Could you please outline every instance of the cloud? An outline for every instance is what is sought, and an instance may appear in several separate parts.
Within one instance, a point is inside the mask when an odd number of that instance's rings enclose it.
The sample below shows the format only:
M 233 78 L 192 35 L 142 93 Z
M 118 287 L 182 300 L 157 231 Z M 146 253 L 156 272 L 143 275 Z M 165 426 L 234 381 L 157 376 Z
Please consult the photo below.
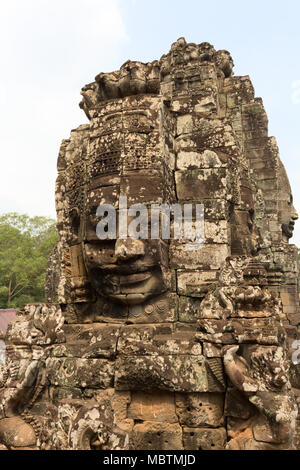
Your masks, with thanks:
M 56 161 L 61 138 L 68 138 L 71 129 L 86 121 L 84 113 L 79 109 L 80 89 L 84 84 L 93 80 L 95 75 L 101 71 L 119 68 L 122 62 L 121 47 L 129 39 L 117 0 L 106 1 L 102 0 L 27 0 L 23 2 L 16 0 L 1 3 L 0 32 L 0 41 L 4 45 L 1 58 L 2 70 L 0 77 L 0 130 L 2 179 L 0 187 L 0 210 L 3 212 L 15 210 L 41 215 L 54 215 L 54 184 L 56 176 Z

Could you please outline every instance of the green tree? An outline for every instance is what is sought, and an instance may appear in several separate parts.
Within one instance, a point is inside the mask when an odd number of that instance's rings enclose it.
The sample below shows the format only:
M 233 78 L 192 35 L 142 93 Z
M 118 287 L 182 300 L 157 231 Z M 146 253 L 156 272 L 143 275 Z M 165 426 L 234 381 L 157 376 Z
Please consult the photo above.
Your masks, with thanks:
M 39 216 L 31 218 L 27 214 L 8 213 L 0 216 L 0 308 L 15 307 L 19 307 L 25 303 L 44 301 L 44 288 L 46 272 L 49 254 L 51 253 L 58 239 L 55 220 L 48 218 Z

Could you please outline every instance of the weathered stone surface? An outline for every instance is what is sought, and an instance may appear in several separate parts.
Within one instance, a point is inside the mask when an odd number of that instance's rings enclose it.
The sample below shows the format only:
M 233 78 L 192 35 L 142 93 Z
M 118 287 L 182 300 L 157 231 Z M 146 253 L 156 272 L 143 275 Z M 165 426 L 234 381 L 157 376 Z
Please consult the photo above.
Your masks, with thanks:
M 226 171 L 222 168 L 218 169 L 188 170 L 183 173 L 178 171 L 175 174 L 177 191 L 179 200 L 187 201 L 190 200 L 197 200 L 208 198 L 224 198 L 226 194 Z
M 294 444 L 296 449 L 299 449 L 300 447 L 300 423 L 298 419 L 296 422 L 296 425 L 294 439 Z
M 51 354 L 56 357 L 66 357 L 89 358 L 114 358 L 116 354 L 117 344 L 121 325 L 96 325 L 92 328 L 87 325 L 81 325 L 81 327 L 69 325 L 65 325 L 64 330 L 67 339 L 65 343 L 54 347 Z
M 113 364 L 106 360 L 69 358 L 50 358 L 47 363 L 47 367 L 49 370 L 49 378 L 50 384 L 63 387 L 106 388 L 113 384 L 114 370 Z
M 117 422 L 121 422 L 127 419 L 127 413 L 128 407 L 131 401 L 131 396 L 130 392 L 122 391 L 117 391 L 115 390 L 114 392 L 112 404 L 114 410 L 114 414 Z
M 216 271 L 204 270 L 206 271 L 188 271 L 178 270 L 177 273 L 178 290 L 179 294 L 194 297 L 204 297 L 208 290 L 216 286 L 217 280 L 217 276 L 218 272 Z
M 182 427 L 178 424 L 172 424 L 161 422 L 157 423 L 150 421 L 146 421 L 135 425 L 130 440 L 129 448 L 137 450 L 175 450 L 173 449 L 181 450 L 183 449 L 182 442 Z
M 128 417 L 135 420 L 157 421 L 159 422 L 178 423 L 178 418 L 176 413 L 174 393 L 158 391 L 156 394 L 152 392 L 148 393 L 143 391 L 144 392 L 132 392 L 131 397 L 131 402 L 128 409 Z
M 208 169 L 217 167 L 217 168 L 222 166 L 222 159 L 220 159 L 217 153 L 209 150 L 205 150 L 201 155 L 201 153 L 193 152 L 179 151 L 177 155 L 177 166 L 178 170 L 182 170 L 199 168 Z
M 172 242 L 170 248 L 170 256 L 171 260 L 170 267 L 177 269 L 201 269 L 206 271 L 211 270 L 217 270 L 229 253 L 227 244 L 206 244 L 201 248 L 193 250 L 187 250 L 186 245 Z M 213 241 L 218 241 L 218 227 L 214 226 L 215 232 Z
M 196 393 L 184 394 L 176 393 L 175 397 L 176 401 L 176 409 L 179 419 L 180 424 L 189 427 L 218 427 L 223 425 L 224 398 L 223 394 L 211 393 Z
M 253 411 L 253 407 L 248 401 L 243 394 L 242 394 L 237 390 L 232 388 L 227 390 L 225 402 L 225 409 L 224 411 L 226 416 L 230 416 L 236 418 L 244 419 L 248 419 Z
M 201 303 L 201 299 L 194 299 L 189 297 L 181 296 L 179 298 L 179 308 L 178 306 L 179 314 L 179 322 L 195 323 L 197 320 L 198 316 L 198 312 L 200 308 Z
M 249 77 L 233 76 L 233 61 L 227 50 L 216 51 L 210 43 L 193 44 L 180 37 L 161 58 L 148 64 L 128 60 L 118 71 L 98 74 L 95 81 L 83 87 L 81 106 L 90 123 L 78 127 L 62 142 L 57 163 L 58 174 L 55 193 L 59 238 L 54 259 L 49 263 L 47 289 L 49 303 L 26 305 L 9 326 L 6 335 L 5 363 L 0 365 L 0 449 L 169 450 L 210 450 L 214 449 L 259 450 L 299 448 L 299 392 L 298 366 L 290 364 L 300 320 L 298 282 L 299 272 L 297 247 L 289 244 L 298 215 L 293 205 L 291 190 L 275 139 L 268 136 L 268 119 L 261 99 L 256 97 Z M 197 223 L 195 204 L 204 205 L 203 246 L 191 246 L 185 232 L 174 238 L 175 209 L 185 203 L 193 207 L 192 221 Z M 162 204 L 175 205 L 170 212 L 170 238 L 166 230 L 155 230 L 150 216 L 159 214 Z M 104 224 L 107 213 L 116 214 L 116 224 L 110 227 Z M 140 237 L 134 236 L 132 229 L 140 230 Z
M 22 321 L 17 317 L 15 321 L 9 323 L 6 336 L 6 342 L 18 345 L 49 345 L 55 343 L 61 343 L 65 341 L 65 338 L 62 329 L 64 318 L 59 307 L 54 304 L 40 304 L 25 305 L 24 312 L 26 320 L 22 319 Z
M 225 428 L 212 429 L 204 428 L 193 428 L 183 427 L 183 436 L 184 448 L 188 450 L 224 450 L 226 443 L 226 432 Z
M 171 324 L 161 324 L 159 325 L 135 325 L 126 326 L 121 329 L 120 336 L 118 343 L 118 351 L 120 356 L 144 356 L 183 355 L 188 355 L 197 356 L 201 355 L 202 351 L 201 345 L 195 341 L 195 332 L 191 331 L 174 331 L 174 326 Z
M 200 319 L 198 322 L 198 328 L 200 332 L 196 335 L 199 340 L 207 340 L 213 343 L 233 344 L 236 343 L 248 343 L 255 342 L 264 345 L 279 345 L 284 338 L 285 332 L 281 324 L 275 318 L 267 318 L 263 319 L 256 318 L 252 319 L 220 320 L 210 319 L 205 320 Z
M 175 322 L 177 319 L 177 297 L 172 294 L 168 294 L 167 296 L 160 296 L 156 299 L 151 299 L 142 306 L 137 304 L 129 307 L 129 314 L 128 316 L 131 323 L 137 324 L 152 323 L 156 323 Z M 168 281 L 171 286 L 172 282 L 170 277 Z
M 144 357 L 129 356 L 118 359 L 116 365 L 115 384 L 116 390 L 141 390 L 158 389 L 171 391 L 200 392 L 208 391 L 209 389 L 204 357 L 202 355 L 194 356 L 175 355 L 173 356 L 142 356 Z

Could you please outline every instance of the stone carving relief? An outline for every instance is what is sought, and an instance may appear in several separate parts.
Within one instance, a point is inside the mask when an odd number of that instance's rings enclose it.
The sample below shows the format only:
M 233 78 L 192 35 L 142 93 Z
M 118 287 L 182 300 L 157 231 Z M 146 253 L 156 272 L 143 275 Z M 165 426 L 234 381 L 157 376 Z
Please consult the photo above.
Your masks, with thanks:
M 290 371 L 291 341 L 298 337 L 299 316 L 297 248 L 289 244 L 297 214 L 293 208 L 289 183 L 274 140 L 268 136 L 267 118 L 261 99 L 255 97 L 250 78 L 233 76 L 233 60 L 226 50 L 217 51 L 209 43 L 189 44 L 181 37 L 160 60 L 146 63 L 128 61 L 117 71 L 100 75 L 82 89 L 81 105 L 90 123 L 78 127 L 62 144 L 59 152 L 56 191 L 57 225 L 59 233 L 56 264 L 59 280 L 53 303 L 25 306 L 6 333 L 7 362 L 0 371 L 0 448 L 63 449 L 203 449 L 290 449 L 299 447 L 299 418 L 296 411 L 300 385 Z M 151 204 L 195 203 L 204 205 L 204 245 L 187 251 L 187 239 L 136 239 L 117 236 L 102 241 L 97 237 L 97 206 L 108 203 L 115 208 L 118 222 L 125 215 L 119 196 L 127 196 L 128 206 L 144 203 L 150 215 Z

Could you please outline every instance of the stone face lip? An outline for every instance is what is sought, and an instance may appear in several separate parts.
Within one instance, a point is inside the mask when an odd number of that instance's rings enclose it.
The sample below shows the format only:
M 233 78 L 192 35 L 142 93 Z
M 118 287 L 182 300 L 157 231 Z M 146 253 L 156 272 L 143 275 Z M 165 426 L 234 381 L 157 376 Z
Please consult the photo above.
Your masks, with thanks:
M 0 361 L 0 449 L 187 450 L 268 450 L 300 448 L 300 420 L 298 412 L 300 397 L 299 365 L 291 362 L 299 336 L 298 249 L 289 243 L 298 216 L 293 205 L 291 190 L 275 139 L 268 136 L 268 119 L 261 99 L 256 97 L 250 77 L 233 76 L 233 61 L 227 50 L 216 51 L 210 43 L 193 44 L 180 37 L 161 58 L 150 63 L 128 61 L 115 72 L 98 74 L 93 82 L 83 86 L 81 106 L 90 122 L 71 131 L 70 137 L 62 142 L 58 156 L 55 194 L 59 242 L 49 262 L 46 287 L 47 302 L 26 305 L 8 326 L 5 336 L 4 360 Z M 186 232 L 177 237 L 126 238 L 122 221 L 128 214 L 127 225 L 137 222 L 134 213 L 126 214 L 124 196 L 128 207 L 143 203 L 150 222 L 151 206 L 189 204 L 195 210 L 193 222 L 197 222 L 196 203 L 204 207 L 204 238 L 202 246 L 191 244 Z M 105 204 L 116 213 L 116 231 L 109 239 L 99 239 L 99 207 Z M 170 233 L 174 232 L 174 217 L 171 213 Z

